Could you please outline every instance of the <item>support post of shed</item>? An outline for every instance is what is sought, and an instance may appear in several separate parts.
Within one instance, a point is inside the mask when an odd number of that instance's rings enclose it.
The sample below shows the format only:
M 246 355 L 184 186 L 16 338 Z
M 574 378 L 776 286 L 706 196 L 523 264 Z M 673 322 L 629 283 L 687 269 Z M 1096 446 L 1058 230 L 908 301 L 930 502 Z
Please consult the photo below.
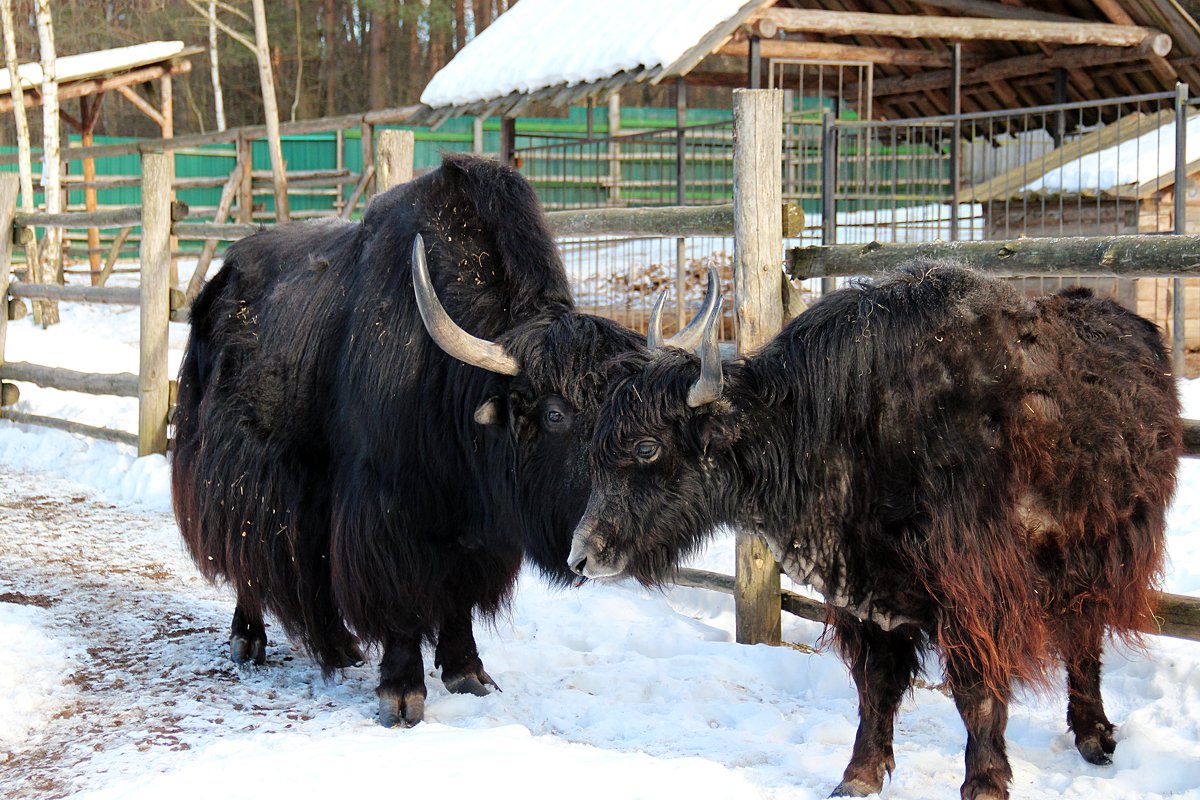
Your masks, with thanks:
M 1187 192 L 1186 144 L 1188 84 L 1180 82 L 1176 84 L 1175 109 L 1176 137 L 1175 141 L 1174 222 L 1175 234 L 1182 234 L 1187 232 L 1186 216 L 1187 212 L 1186 198 Z M 1184 281 L 1176 276 L 1172 283 L 1173 321 L 1172 326 L 1172 350 L 1174 374 L 1178 377 L 1184 376 L 1186 364 L 1186 348 L 1185 327 L 1186 313 Z
M 959 209 L 960 157 L 962 84 L 961 79 L 962 47 L 960 42 L 954 42 L 952 50 L 952 80 L 950 109 L 953 119 L 951 130 L 950 155 L 950 182 L 951 200 L 949 214 L 949 241 L 959 240 Z
M 821 146 L 821 197 L 822 229 L 821 244 L 826 246 L 836 244 L 836 207 L 837 131 L 833 124 L 833 113 L 826 108 L 822 113 Z M 833 291 L 836 285 L 836 280 L 832 278 L 821 278 L 821 292 L 823 296 Z
M 505 115 L 500 118 L 500 157 L 503 164 L 516 167 L 515 145 L 516 135 L 515 122 L 515 118 Z
M 377 190 L 380 194 L 394 187 L 412 180 L 415 144 L 414 131 L 406 130 L 384 129 L 379 131 L 377 150 Z
M 142 158 L 142 236 L 140 250 L 140 333 L 138 452 L 139 456 L 166 452 L 169 387 L 167 360 L 169 321 L 169 286 L 171 259 L 171 193 L 174 176 L 173 153 L 146 153 Z
M 757 350 L 781 329 L 783 316 L 781 291 L 782 227 L 782 92 L 778 90 L 740 90 L 734 90 L 734 272 L 739 354 Z M 737 532 L 735 581 L 736 637 L 739 643 L 780 644 L 781 636 L 779 569 L 763 539 L 749 532 Z

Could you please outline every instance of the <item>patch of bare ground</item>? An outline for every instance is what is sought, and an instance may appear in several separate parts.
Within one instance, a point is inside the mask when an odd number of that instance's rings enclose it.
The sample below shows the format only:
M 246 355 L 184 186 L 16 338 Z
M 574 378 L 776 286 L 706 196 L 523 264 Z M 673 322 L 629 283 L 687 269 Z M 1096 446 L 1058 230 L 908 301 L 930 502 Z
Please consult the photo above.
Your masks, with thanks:
M 0 797 L 54 800 L 178 763 L 179 753 L 211 741 L 230 725 L 268 732 L 304 725 L 332 707 L 345 708 L 346 698 L 332 702 L 329 693 L 347 692 L 366 707 L 354 710 L 370 720 L 372 695 L 366 670 L 348 672 L 341 685 L 327 683 L 306 656 L 294 656 L 288 643 L 272 635 L 267 668 L 239 671 L 227 658 L 227 628 L 232 606 L 225 591 L 205 585 L 186 555 L 170 514 L 133 512 L 81 496 L 69 483 L 18 473 L 0 474 L 0 601 L 44 610 L 44 634 L 64 645 L 73 667 L 59 685 L 44 688 L 62 703 L 54 717 L 25 741 L 0 747 Z

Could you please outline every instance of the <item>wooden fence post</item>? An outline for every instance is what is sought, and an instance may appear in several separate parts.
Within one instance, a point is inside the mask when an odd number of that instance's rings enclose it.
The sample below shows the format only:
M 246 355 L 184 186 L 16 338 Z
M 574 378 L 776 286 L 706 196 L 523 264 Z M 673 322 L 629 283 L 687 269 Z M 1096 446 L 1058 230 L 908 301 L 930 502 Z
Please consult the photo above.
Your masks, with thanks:
M 169 303 L 171 216 L 171 194 L 174 175 L 173 153 L 146 153 L 142 158 L 142 236 L 140 248 L 140 346 L 138 450 L 139 456 L 166 452 L 169 385 L 167 366 Z
M 415 137 L 413 131 L 390 129 L 383 129 L 378 132 L 377 143 L 376 172 L 377 190 L 380 194 L 400 184 L 412 181 L 415 150 Z
M 782 259 L 782 92 L 778 90 L 734 90 L 734 275 L 739 354 L 757 350 L 781 329 L 783 316 L 781 289 Z M 738 531 L 736 545 L 736 638 L 739 643 L 781 643 L 780 571 L 764 541 L 754 534 Z
M 17 173 L 0 173 L 0 366 L 3 366 L 7 331 L 9 302 L 8 294 L 13 242 L 13 227 L 19 190 L 19 177 Z M 5 398 L 15 402 L 16 395 L 15 386 L 10 389 L 8 384 L 0 384 L 0 405 L 6 405 Z

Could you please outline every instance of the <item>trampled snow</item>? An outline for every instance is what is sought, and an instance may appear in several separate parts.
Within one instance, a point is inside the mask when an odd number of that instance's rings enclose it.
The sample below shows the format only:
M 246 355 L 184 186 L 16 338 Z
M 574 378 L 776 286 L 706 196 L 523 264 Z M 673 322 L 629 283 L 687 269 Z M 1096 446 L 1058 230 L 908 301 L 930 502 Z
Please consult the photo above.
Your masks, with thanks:
M 851 749 L 857 720 L 854 686 L 836 655 L 819 650 L 821 625 L 784 616 L 784 636 L 793 648 L 733 644 L 733 602 L 723 595 L 683 588 L 655 594 L 633 586 L 588 584 L 578 590 L 551 590 L 533 574 L 522 574 L 513 606 L 492 625 L 478 627 L 481 656 L 504 693 L 478 698 L 447 694 L 427 656 L 429 696 L 425 723 L 409 731 L 380 729 L 374 721 L 376 661 L 325 681 L 311 660 L 271 628 L 267 667 L 239 671 L 226 658 L 231 593 L 203 582 L 183 550 L 171 515 L 165 458 L 138 459 L 124 447 L 0 420 L 0 797 L 107 799 L 373 795 L 526 798 L 821 798 L 837 784 Z M 1037 697 L 1018 693 L 1007 730 L 1016 798 L 1200 798 L 1200 644 L 1152 636 L 1146 654 L 1109 646 L 1105 660 L 1105 696 L 1119 742 L 1112 767 L 1086 765 L 1065 728 L 1065 690 Z M 965 736 L 952 701 L 937 689 L 937 667 L 905 702 L 897 723 L 897 770 L 881 796 L 898 800 L 958 798 Z M 27 319 L 10 325 L 7 358 L 109 372 L 136 371 L 137 312 L 62 304 L 63 324 L 42 332 Z M 1200 596 L 1200 460 L 1185 460 L 1170 522 L 1168 590 Z M 134 429 L 134 401 L 53 392 L 22 384 L 21 410 Z M 696 562 L 704 568 L 732 572 L 732 541 L 722 536 Z M 1181 384 L 1189 416 L 1200 417 L 1200 380 Z M 173 326 L 172 371 L 187 330 Z
M 670 65 L 717 25 L 730 18 L 752 0 L 524 0 L 499 17 L 462 49 L 430 80 L 419 99 L 433 108 L 504 97 L 514 92 L 532 92 L 555 85 L 570 86 L 606 78 L 626 70 Z

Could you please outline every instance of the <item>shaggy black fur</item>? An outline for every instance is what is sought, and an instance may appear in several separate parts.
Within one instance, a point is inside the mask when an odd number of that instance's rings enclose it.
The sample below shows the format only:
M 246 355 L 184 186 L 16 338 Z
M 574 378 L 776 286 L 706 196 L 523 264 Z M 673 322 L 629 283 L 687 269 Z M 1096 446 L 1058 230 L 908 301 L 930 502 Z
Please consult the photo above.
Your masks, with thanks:
M 449 155 L 440 169 L 376 198 L 361 224 L 314 222 L 263 231 L 231 246 L 224 266 L 193 304 L 191 336 L 180 374 L 173 481 L 176 513 L 191 554 L 207 579 L 227 581 L 238 593 L 231 643 L 234 660 L 265 660 L 265 609 L 329 671 L 360 659 L 358 643 L 383 645 L 379 710 L 384 725 L 420 721 L 425 693 L 421 640 L 436 642 L 435 658 L 448 689 L 481 693 L 492 683 L 480 664 L 472 632 L 472 611 L 494 615 L 510 594 L 524 551 L 552 580 L 568 581 L 565 558 L 572 529 L 582 514 L 588 491 L 587 449 L 604 379 L 596 364 L 644 345 L 644 339 L 610 322 L 574 312 L 566 276 L 532 189 L 517 173 L 489 161 Z M 445 308 L 472 334 L 502 342 L 523 368 L 516 378 L 495 375 L 451 359 L 431 341 L 415 308 L 409 253 L 416 233 L 423 235 L 432 279 Z M 472 413 L 490 401 L 499 424 L 477 425 Z
M 664 581 L 681 558 L 722 522 L 762 533 L 789 576 L 817 587 L 834 607 L 834 637 L 859 687 L 861 722 L 853 755 L 836 795 L 877 792 L 892 765 L 892 723 L 902 694 L 911 684 L 926 646 L 937 648 L 968 731 L 964 798 L 1005 798 L 1010 777 L 1003 736 L 1012 682 L 1043 685 L 1055 654 L 1066 663 L 1069 682 L 1068 720 L 1083 756 L 1107 764 L 1115 744 L 1099 693 L 1101 641 L 1105 627 L 1127 639 L 1153 627 L 1152 603 L 1163 560 L 1164 512 L 1173 492 L 1181 438 L 1178 399 L 1160 334 L 1151 323 L 1081 289 L 1031 301 L 1007 285 L 961 268 L 930 266 L 881 283 L 839 290 L 803 314 L 753 357 L 726 364 L 722 397 L 697 409 L 688 408 L 686 394 L 700 372 L 697 357 L 675 350 L 629 355 L 597 422 L 592 455 L 595 489 L 575 540 L 576 552 L 587 553 L 586 574 L 626 573 L 648 584 Z

